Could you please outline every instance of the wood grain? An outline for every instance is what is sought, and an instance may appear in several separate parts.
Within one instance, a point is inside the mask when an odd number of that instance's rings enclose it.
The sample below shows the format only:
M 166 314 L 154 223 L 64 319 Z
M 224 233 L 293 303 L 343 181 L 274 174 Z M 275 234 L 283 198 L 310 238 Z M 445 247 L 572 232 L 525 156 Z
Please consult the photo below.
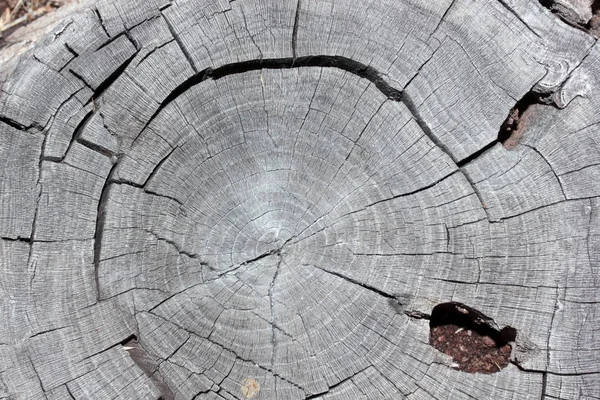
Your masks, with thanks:
M 598 397 L 600 310 L 600 168 L 599 126 L 600 47 L 588 31 L 569 25 L 536 0 L 399 0 L 218 0 L 99 0 L 91 8 L 69 16 L 30 50 L 0 69 L 0 204 L 0 399 L 590 399 Z M 435 305 L 454 300 L 518 330 L 509 366 L 496 374 L 468 374 L 452 368 L 452 360 L 429 345 L 429 315 Z M 515 105 L 520 104 L 519 138 L 509 150 L 502 145 L 501 128 Z M 586 12 L 588 6 L 566 1 L 555 2 Z

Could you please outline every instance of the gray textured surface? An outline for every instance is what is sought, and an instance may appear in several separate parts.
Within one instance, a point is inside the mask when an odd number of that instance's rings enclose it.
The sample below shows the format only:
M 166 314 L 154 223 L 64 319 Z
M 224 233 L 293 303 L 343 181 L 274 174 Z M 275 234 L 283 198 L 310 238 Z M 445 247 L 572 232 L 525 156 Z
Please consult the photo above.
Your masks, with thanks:
M 600 375 L 600 189 L 599 44 L 586 33 L 565 24 L 537 1 L 247 0 L 228 1 L 99 0 L 92 9 L 70 17 L 49 36 L 1 71 L 0 93 L 0 398 L 15 399 L 306 399 L 598 399 Z M 451 368 L 449 359 L 428 345 L 428 320 L 409 317 L 448 300 L 462 302 L 519 331 L 510 366 L 495 375 L 469 375 Z M 510 151 L 498 143 L 498 133 L 511 108 L 533 90 L 554 103 L 529 106 L 521 142 Z

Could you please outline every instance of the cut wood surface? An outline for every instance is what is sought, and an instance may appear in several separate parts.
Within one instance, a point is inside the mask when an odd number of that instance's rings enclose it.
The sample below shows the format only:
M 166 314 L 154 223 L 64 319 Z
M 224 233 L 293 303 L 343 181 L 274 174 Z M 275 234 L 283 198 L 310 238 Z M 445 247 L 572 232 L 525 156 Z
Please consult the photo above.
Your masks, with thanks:
M 598 7 L 590 1 L 476 0 L 98 0 L 70 13 L 33 47 L 0 68 L 0 399 L 593 399 L 600 397 L 600 49 L 591 26 Z M 491 327 L 514 327 L 510 365 L 493 374 L 461 372 L 449 356 L 428 344 L 433 307 L 450 302 Z

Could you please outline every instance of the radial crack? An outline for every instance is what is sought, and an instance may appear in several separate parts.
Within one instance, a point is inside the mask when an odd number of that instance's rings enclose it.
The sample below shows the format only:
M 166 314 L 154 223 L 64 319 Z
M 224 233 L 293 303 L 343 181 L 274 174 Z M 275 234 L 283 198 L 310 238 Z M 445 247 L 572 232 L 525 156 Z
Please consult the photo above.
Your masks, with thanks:
M 299 22 L 301 6 L 301 0 L 297 0 L 297 4 L 295 13 L 294 24 L 292 34 L 292 48 L 293 60 L 296 60 L 297 56 L 297 39 L 299 26 Z
M 163 16 L 167 26 L 172 36 L 180 48 L 187 60 L 195 74 L 197 74 L 198 70 L 193 59 L 191 55 L 187 49 L 182 42 L 179 36 L 174 29 L 171 23 L 167 18 Z
M 551 171 L 560 187 L 562 195 L 565 200 L 567 199 L 562 183 L 559 177 L 555 171 L 550 163 L 542 153 L 534 147 L 526 144 L 523 146 L 527 147 L 533 151 L 539 156 L 541 157 L 543 161 L 547 164 L 550 170 Z
M 326 273 L 337 277 L 343 280 L 352 284 L 357 285 L 374 293 L 380 296 L 397 301 L 397 297 L 381 290 L 375 287 L 359 281 L 357 280 L 336 272 L 328 270 L 314 264 L 303 264 L 303 266 L 309 266 L 322 271 Z
M 509 12 L 519 20 L 527 29 L 539 39 L 543 39 L 522 17 L 511 7 L 507 4 L 505 0 L 498 0 L 501 5 Z
M 276 269 L 272 280 L 269 287 L 268 294 L 270 305 L 270 322 L 272 329 L 272 345 L 271 366 L 274 370 L 274 366 L 276 355 L 276 350 L 275 319 L 275 310 L 273 297 L 274 295 L 274 289 L 275 283 L 280 271 L 281 264 L 283 260 L 280 250 L 275 254 L 277 254 L 279 258 Z
M 334 389 L 351 380 L 360 374 L 363 373 L 368 369 L 372 367 L 370 364 L 369 366 L 368 366 L 349 376 L 343 379 L 337 383 L 331 386 L 329 386 L 327 390 L 305 397 L 305 400 L 313 399 L 321 397 L 329 393 Z

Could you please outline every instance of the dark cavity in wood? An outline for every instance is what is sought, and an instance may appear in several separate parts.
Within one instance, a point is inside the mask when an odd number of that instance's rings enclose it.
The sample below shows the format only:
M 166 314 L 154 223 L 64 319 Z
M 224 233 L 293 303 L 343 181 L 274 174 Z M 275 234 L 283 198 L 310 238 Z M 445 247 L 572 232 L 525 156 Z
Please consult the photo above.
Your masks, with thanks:
M 452 357 L 458 370 L 471 373 L 493 373 L 498 372 L 509 364 L 511 351 L 510 343 L 515 341 L 517 333 L 516 329 L 509 326 L 499 329 L 492 319 L 479 311 L 460 303 L 454 302 L 440 304 L 434 307 L 430 319 L 430 344 L 440 351 Z
M 22 131 L 26 131 L 31 127 L 27 127 L 7 117 L 1 116 L 0 117 L 0 122 L 4 123 L 18 130 Z
M 596 38 L 600 38 L 600 0 L 596 0 L 592 5 L 592 17 L 588 23 L 586 28 L 587 28 L 590 34 Z
M 530 91 L 518 101 L 510 111 L 506 119 L 502 125 L 499 131 L 497 142 L 502 144 L 508 150 L 514 149 L 519 143 L 526 128 L 526 122 L 528 114 L 530 114 L 532 106 L 538 104 L 551 104 L 551 100 L 549 96 L 532 91 Z
M 383 79 L 381 73 L 374 68 L 354 60 L 341 56 L 316 55 L 311 56 L 265 59 L 258 59 L 228 64 L 214 69 L 210 68 L 199 71 L 172 91 L 162 103 L 144 126 L 143 131 L 165 107 L 189 89 L 209 79 L 217 80 L 232 75 L 264 69 L 287 69 L 305 67 L 314 67 L 337 68 L 351 73 L 372 82 L 377 89 L 392 101 L 402 102 L 410 111 L 421 128 L 431 140 L 451 157 L 458 167 L 462 167 L 480 156 L 498 143 L 503 144 L 508 150 L 511 135 L 515 129 L 515 121 L 521 118 L 532 104 L 551 104 L 552 101 L 549 94 L 542 94 L 531 91 L 518 101 L 501 127 L 497 139 L 466 158 L 461 160 L 456 160 L 443 144 L 439 142 L 420 118 L 416 107 L 406 92 L 395 88 Z
M 533 91 L 528 92 L 520 99 L 510 111 L 506 119 L 500 127 L 497 139 L 493 141 L 476 152 L 465 158 L 457 162 L 458 167 L 462 167 L 467 164 L 476 159 L 499 143 L 503 145 L 505 149 L 510 150 L 514 149 L 519 143 L 526 128 L 526 123 L 527 117 L 531 115 L 532 105 L 555 105 L 552 99 L 552 93 L 544 94 Z
M 595 37 L 600 38 L 600 0 L 595 0 L 591 6 L 592 18 L 584 24 L 582 21 L 573 20 L 569 15 L 562 12 L 559 5 L 558 7 L 555 0 L 539 0 L 540 4 L 549 10 L 565 23 L 571 26 Z

